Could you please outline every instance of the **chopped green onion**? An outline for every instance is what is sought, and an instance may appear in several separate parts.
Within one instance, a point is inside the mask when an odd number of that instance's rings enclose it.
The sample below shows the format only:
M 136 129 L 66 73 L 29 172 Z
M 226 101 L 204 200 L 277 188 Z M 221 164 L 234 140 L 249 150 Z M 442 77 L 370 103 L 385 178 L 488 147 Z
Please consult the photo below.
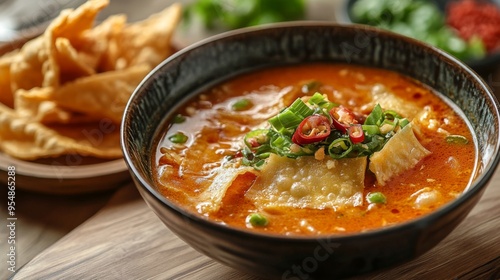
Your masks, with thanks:
M 383 116 L 385 120 L 394 120 L 400 118 L 402 118 L 393 110 L 386 110 L 383 112 Z
M 184 134 L 182 132 L 178 132 L 172 135 L 168 138 L 171 142 L 178 144 L 184 144 L 188 139 L 188 137 Z
M 177 116 L 176 114 L 172 120 L 172 123 L 179 124 L 179 123 L 183 123 L 186 119 L 186 117 L 180 114 L 177 114 Z
M 400 128 L 403 128 L 411 122 L 407 119 L 405 118 L 403 118 L 399 120 L 399 124 Z
M 315 104 L 319 105 L 324 103 L 327 102 L 322 94 L 318 92 L 317 92 L 307 101 L 311 104 Z
M 253 227 L 263 227 L 267 226 L 269 222 L 267 218 L 263 215 L 259 213 L 253 213 L 249 215 L 248 215 L 246 220 L 247 224 L 248 224 Z
M 235 111 L 243 111 L 248 109 L 252 107 L 253 105 L 253 103 L 248 99 L 244 98 L 237 101 L 232 104 L 232 109 Z
M 328 152 L 331 157 L 335 159 L 340 159 L 346 157 L 353 148 L 353 145 L 349 138 L 340 138 L 336 139 L 330 144 L 328 148 Z
M 378 126 L 376 125 L 362 125 L 362 127 L 365 132 L 365 134 L 370 135 L 375 135 L 380 134 L 380 130 Z
M 364 123 L 366 125 L 375 125 L 379 126 L 383 120 L 384 114 L 383 116 L 383 111 L 380 105 L 378 103 L 367 117 Z
M 258 129 L 256 130 L 250 131 L 250 132 L 246 134 L 244 138 L 244 142 L 249 149 L 253 150 L 257 148 L 263 144 L 267 142 L 267 134 L 269 130 L 267 129 Z
M 308 116 L 312 115 L 314 112 L 314 110 L 313 110 L 306 105 L 300 98 L 298 98 L 290 105 L 289 110 L 290 110 L 303 119 Z
M 368 193 L 366 197 L 367 201 L 371 203 L 381 204 L 385 204 L 386 202 L 386 198 L 384 194 L 380 192 L 374 192 L 372 193 Z
M 449 135 L 447 136 L 446 137 L 446 142 L 452 144 L 459 144 L 464 145 L 469 143 L 467 142 L 469 142 L 467 138 L 461 135 Z
M 325 110 L 330 111 L 333 107 L 338 106 L 338 104 L 331 102 L 325 99 L 325 98 L 321 93 L 317 92 L 308 100 L 308 103 L 312 105 L 316 105 L 320 108 L 323 109 L 327 109 Z
M 272 125 L 274 129 L 281 133 L 294 133 L 288 130 L 294 130 L 301 122 L 305 117 L 312 115 L 315 112 L 310 108 L 299 98 L 294 101 L 291 106 L 287 108 L 275 116 L 268 120 L 271 125 Z

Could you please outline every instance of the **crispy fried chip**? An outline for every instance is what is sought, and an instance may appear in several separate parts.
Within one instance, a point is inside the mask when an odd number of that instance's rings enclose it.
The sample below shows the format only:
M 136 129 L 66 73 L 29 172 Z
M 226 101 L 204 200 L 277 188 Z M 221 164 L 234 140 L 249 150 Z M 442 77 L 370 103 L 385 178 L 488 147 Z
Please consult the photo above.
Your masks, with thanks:
M 45 124 L 64 124 L 87 123 L 100 120 L 98 116 L 87 115 L 66 110 L 60 107 L 54 102 L 52 100 L 48 100 L 48 97 L 55 88 L 50 87 L 40 88 L 36 87 L 28 91 L 20 89 L 15 94 L 15 104 L 16 112 L 19 117 L 33 120 Z
M 146 63 L 153 67 L 174 52 L 171 47 L 171 39 L 175 29 L 181 17 L 181 4 L 174 4 L 159 13 L 151 16 L 143 21 L 126 26 L 124 30 L 115 37 L 110 40 L 109 52 L 106 54 L 107 59 L 103 65 L 104 69 L 109 70 L 121 69 Z
M 162 11 L 140 22 L 128 24 L 125 15 L 112 15 L 94 27 L 94 22 L 98 13 L 109 4 L 109 0 L 89 0 L 78 8 L 63 10 L 58 17 L 51 22 L 43 34 L 27 42 L 19 49 L 0 57 L 0 151 L 21 159 L 30 160 L 48 157 L 56 157 L 66 154 L 75 154 L 103 158 L 117 158 L 122 156 L 119 144 L 119 126 L 125 106 L 134 89 L 153 67 L 173 53 L 171 39 L 181 16 L 181 4 L 174 4 Z
M 10 70 L 11 80 L 11 89 L 13 93 L 18 89 L 29 89 L 41 86 L 44 78 L 42 71 L 42 66 L 47 59 L 47 50 L 43 48 L 44 40 L 42 35 L 28 42 L 23 46 L 18 55 L 15 56 L 11 64 Z
M 10 107 L 13 107 L 13 95 L 11 89 L 11 84 L 10 66 L 14 60 L 19 51 L 17 49 L 6 54 L 0 58 L 0 102 Z
M 56 49 L 56 56 L 60 71 L 65 76 L 64 80 L 61 76 L 61 82 L 65 82 L 66 79 L 70 81 L 83 76 L 89 76 L 96 73 L 95 69 L 98 59 L 97 57 L 93 57 L 84 53 L 80 53 L 72 46 L 70 41 L 66 38 L 57 38 L 55 43 Z
M 68 126 L 51 128 L 34 121 L 18 117 L 12 109 L 0 104 L 0 148 L 5 152 L 15 157 L 26 160 L 33 160 L 42 157 L 53 156 L 51 157 L 67 154 L 79 154 L 83 156 L 94 156 L 104 158 L 116 158 L 121 156 L 121 152 L 119 144 L 119 127 L 115 124 L 104 120 L 91 126 Z
M 110 119 L 116 123 L 120 123 L 125 106 L 131 94 L 135 88 L 151 69 L 149 65 L 138 65 L 138 66 L 116 71 L 110 71 L 78 79 L 62 86 L 53 91 L 48 92 L 46 99 L 51 100 L 62 107 L 73 111 Z
M 45 46 L 47 50 L 47 59 L 44 63 L 42 70 L 44 75 L 43 86 L 58 86 L 60 82 L 60 76 L 61 70 L 58 62 L 56 42 L 59 37 L 63 37 L 72 42 L 78 42 L 83 33 L 87 30 L 91 29 L 98 13 L 109 4 L 109 0 L 90 0 L 74 10 L 68 9 L 61 12 L 60 16 L 55 19 L 48 27 L 43 35 Z

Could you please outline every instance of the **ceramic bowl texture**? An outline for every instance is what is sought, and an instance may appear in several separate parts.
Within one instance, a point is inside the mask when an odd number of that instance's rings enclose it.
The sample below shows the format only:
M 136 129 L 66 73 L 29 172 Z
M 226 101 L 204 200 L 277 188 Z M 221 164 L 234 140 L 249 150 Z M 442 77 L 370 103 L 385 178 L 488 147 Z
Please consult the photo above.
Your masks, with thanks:
M 126 162 L 138 189 L 146 202 L 167 227 L 195 249 L 222 263 L 242 271 L 274 279 L 328 279 L 353 276 L 396 265 L 415 258 L 432 248 L 452 231 L 467 215 L 480 198 L 499 161 L 499 117 L 498 102 L 484 81 L 463 63 L 436 49 L 411 39 L 365 26 L 350 25 L 346 26 L 320 22 L 295 22 L 238 30 L 216 36 L 186 48 L 175 54 L 158 66 L 137 88 L 127 106 L 122 125 L 122 146 Z M 290 237 L 253 233 L 214 223 L 194 214 L 185 211 L 165 198 L 156 190 L 152 162 L 158 130 L 179 105 L 202 89 L 235 75 L 265 67 L 288 64 L 299 64 L 308 62 L 349 63 L 389 69 L 409 76 L 435 89 L 462 109 L 477 139 L 479 163 L 477 167 L 478 173 L 467 192 L 428 216 L 406 223 L 378 230 L 343 236 L 336 235 L 316 237 Z

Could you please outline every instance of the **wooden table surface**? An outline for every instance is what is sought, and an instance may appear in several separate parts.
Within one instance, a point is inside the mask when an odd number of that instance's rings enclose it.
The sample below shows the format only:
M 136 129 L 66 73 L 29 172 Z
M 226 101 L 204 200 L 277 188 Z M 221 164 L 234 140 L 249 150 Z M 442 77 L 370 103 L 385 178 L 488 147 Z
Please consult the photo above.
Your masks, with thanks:
M 101 193 L 72 196 L 41 194 L 17 189 L 16 194 L 16 261 L 15 274 L 8 270 L 9 237 L 8 216 L 6 211 L 7 195 L 0 195 L 0 220 L 4 221 L 0 228 L 0 279 L 110 279 L 259 279 L 220 264 L 199 253 L 172 234 L 148 208 L 130 182 L 117 189 Z M 360 277 L 355 279 L 500 279 L 500 170 L 497 170 L 481 200 L 462 224 L 435 248 L 413 261 L 391 269 Z M 497 69 L 482 74 L 497 96 L 500 96 L 500 64 Z M 329 17 L 320 4 L 328 1 L 315 0 L 320 18 Z

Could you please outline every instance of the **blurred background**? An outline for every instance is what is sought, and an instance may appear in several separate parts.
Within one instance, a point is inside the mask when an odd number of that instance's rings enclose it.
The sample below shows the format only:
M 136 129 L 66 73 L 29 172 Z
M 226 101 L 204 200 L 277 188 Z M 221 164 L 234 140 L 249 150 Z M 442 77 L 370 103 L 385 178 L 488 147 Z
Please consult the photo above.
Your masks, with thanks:
M 360 23 L 386 29 L 423 41 L 442 49 L 464 61 L 477 71 L 490 72 L 500 63 L 500 0 L 282 0 L 181 0 L 177 1 L 167 0 L 111 0 L 109 6 L 99 15 L 98 20 L 102 20 L 112 14 L 125 13 L 130 22 L 141 20 L 175 2 L 181 2 L 184 7 L 183 21 L 174 38 L 174 44 L 181 48 L 208 36 L 232 29 L 268 23 L 295 20 L 314 20 L 335 21 L 343 23 Z M 28 38 L 40 33 L 61 10 L 80 6 L 86 0 L 0 0 L 0 43 L 7 43 L 20 38 Z

